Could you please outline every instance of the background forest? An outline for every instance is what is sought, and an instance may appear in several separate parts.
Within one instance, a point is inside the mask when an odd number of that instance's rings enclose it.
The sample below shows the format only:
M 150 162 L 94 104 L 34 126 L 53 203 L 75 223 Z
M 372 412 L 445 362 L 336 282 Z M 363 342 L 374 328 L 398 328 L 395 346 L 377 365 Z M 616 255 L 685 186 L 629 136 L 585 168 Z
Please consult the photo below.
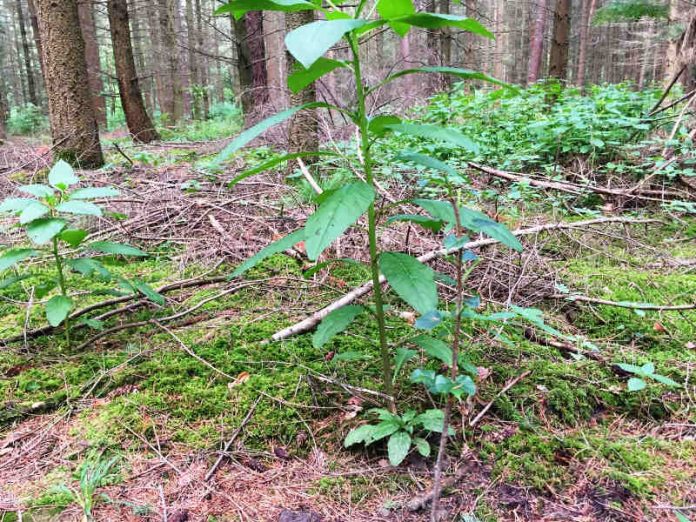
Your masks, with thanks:
M 696 1 L 679 0 L 0 0 L 0 521 L 346 521 L 696 521 L 696 113 Z

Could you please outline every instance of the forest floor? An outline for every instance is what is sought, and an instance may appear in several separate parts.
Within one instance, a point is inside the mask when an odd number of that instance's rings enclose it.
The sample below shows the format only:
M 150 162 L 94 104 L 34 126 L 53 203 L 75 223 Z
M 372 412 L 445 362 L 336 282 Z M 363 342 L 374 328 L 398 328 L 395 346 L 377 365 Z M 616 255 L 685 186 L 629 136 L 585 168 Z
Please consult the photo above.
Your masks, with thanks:
M 25 293 L 50 277 L 49 266 L 40 260 L 22 288 L 0 288 L 0 338 L 21 337 L 1 349 L 0 362 L 0 520 L 82 520 L 80 473 L 107 468 L 106 485 L 93 494 L 95 520 L 237 521 L 389 521 L 428 520 L 428 512 L 408 512 L 407 504 L 430 487 L 432 460 L 413 456 L 397 469 L 387 463 L 383 447 L 347 451 L 341 444 L 346 434 L 378 400 L 369 390 L 379 389 L 378 355 L 366 338 L 374 333 L 367 320 L 317 352 L 308 333 L 277 343 L 264 343 L 273 333 L 309 315 L 369 279 L 366 268 L 350 265 L 304 278 L 302 257 L 278 254 L 237 281 L 224 278 L 236 264 L 302 222 L 313 209 L 277 172 L 225 188 L 238 164 L 219 178 L 202 176 L 197 162 L 220 149 L 221 143 L 169 144 L 109 151 L 109 169 L 80 174 L 94 184 L 107 183 L 120 187 L 123 196 L 107 205 L 120 218 L 90 221 L 99 239 L 124 239 L 150 252 L 152 257 L 136 262 L 105 258 L 112 273 L 140 278 L 155 287 L 186 280 L 167 289 L 165 307 L 134 300 L 109 319 L 110 336 L 85 328 L 76 331 L 69 347 L 61 334 L 21 338 L 44 321 Z M 677 509 L 694 521 L 696 501 L 696 311 L 643 311 L 558 297 L 564 292 L 620 303 L 690 304 L 696 294 L 696 219 L 645 207 L 629 216 L 653 221 L 633 225 L 602 223 L 573 230 L 546 232 L 525 238 L 521 257 L 493 246 L 478 252 L 485 260 L 471 277 L 474 290 L 493 303 L 511 302 L 544 308 L 555 327 L 589 340 L 591 349 L 550 341 L 533 334 L 505 339 L 486 329 L 468 330 L 467 355 L 480 370 L 479 393 L 459 411 L 462 430 L 447 470 L 462 476 L 443 499 L 451 520 L 606 521 L 678 520 Z M 16 140 L 0 147 L 0 199 L 12 194 L 17 184 L 35 182 L 48 164 L 48 147 Z M 651 383 L 641 393 L 626 392 L 628 377 L 614 363 L 648 364 L 683 385 L 675 389 Z M 438 248 L 436 238 L 399 229 L 384 240 L 416 255 Z M 72 274 L 70 284 L 81 296 L 79 308 L 100 301 L 86 292 L 110 287 Z M 557 220 L 551 213 L 529 210 L 508 219 L 511 229 Z M 337 256 L 365 257 L 365 244 L 358 234 L 342 239 Z M 428 400 L 406 385 L 399 392 L 399 401 L 411 405 Z M 402 305 L 393 297 L 389 325 L 398 334 Z M 484 187 L 491 179 L 471 171 L 472 183 Z

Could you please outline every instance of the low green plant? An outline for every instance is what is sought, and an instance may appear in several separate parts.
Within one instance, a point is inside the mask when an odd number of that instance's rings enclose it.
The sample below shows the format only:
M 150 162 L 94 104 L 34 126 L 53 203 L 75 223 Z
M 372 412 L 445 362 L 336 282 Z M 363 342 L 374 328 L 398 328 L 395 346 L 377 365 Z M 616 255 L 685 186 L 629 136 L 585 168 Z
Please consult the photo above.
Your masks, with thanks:
M 134 294 L 139 293 L 159 304 L 164 304 L 164 298 L 141 280 L 129 281 L 121 277 L 114 277 L 104 265 L 92 255 L 101 254 L 145 258 L 148 254 L 130 245 L 105 241 L 88 241 L 90 232 L 80 226 L 80 221 L 86 217 L 102 217 L 105 211 L 94 200 L 116 197 L 119 193 L 114 187 L 95 187 L 91 186 L 74 188 L 81 182 L 69 164 L 61 160 L 48 173 L 48 184 L 36 184 L 20 186 L 19 190 L 30 197 L 7 197 L 0 205 L 0 213 L 8 213 L 19 217 L 16 226 L 24 230 L 33 247 L 8 248 L 0 253 L 0 274 L 14 267 L 15 273 L 2 281 L 4 287 L 19 283 L 28 277 L 27 270 L 22 271 L 17 268 L 24 266 L 28 269 L 30 260 L 43 254 L 52 257 L 56 277 L 36 291 L 35 297 L 42 299 L 57 289 L 57 294 L 50 297 L 44 305 L 46 317 L 51 326 L 56 327 L 64 324 L 68 342 L 70 329 L 69 316 L 74 307 L 74 301 L 69 292 L 66 271 L 71 270 L 84 276 L 107 280 L 116 279 L 122 292 Z M 101 325 L 90 322 L 89 326 L 100 328 Z M 64 251 L 65 246 L 71 250 Z
M 80 468 L 78 487 L 62 484 L 54 488 L 55 492 L 63 493 L 81 508 L 83 513 L 83 522 L 91 522 L 95 520 L 93 516 L 93 509 L 97 499 L 96 494 L 98 489 L 112 482 L 116 475 L 112 470 L 117 461 L 116 458 L 105 460 L 91 457 L 84 462 Z
M 633 377 L 629 378 L 626 389 L 630 392 L 634 392 L 642 390 L 647 387 L 647 381 L 655 381 L 664 385 L 676 387 L 680 386 L 678 383 L 666 376 L 655 373 L 655 366 L 651 361 L 641 366 L 625 363 L 618 363 L 617 366 L 624 371 L 634 375 Z
M 10 134 L 19 135 L 35 135 L 48 130 L 48 118 L 39 107 L 30 103 L 20 107 L 12 107 L 7 124 L 8 130 Z

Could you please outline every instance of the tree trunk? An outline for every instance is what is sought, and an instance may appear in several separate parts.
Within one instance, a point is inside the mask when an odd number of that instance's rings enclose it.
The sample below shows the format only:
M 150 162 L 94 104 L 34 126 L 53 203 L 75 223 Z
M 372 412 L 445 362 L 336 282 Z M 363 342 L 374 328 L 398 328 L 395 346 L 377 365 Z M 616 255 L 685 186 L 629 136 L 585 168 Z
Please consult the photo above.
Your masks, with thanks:
M 15 6 L 19 27 L 22 46 L 24 66 L 27 83 L 28 94 L 29 100 L 33 105 L 38 106 L 39 104 L 33 70 L 30 50 L 27 36 L 26 23 L 21 0 L 16 0 Z
M 169 115 L 171 123 L 175 124 L 183 120 L 183 91 L 180 68 L 179 51 L 175 27 L 176 27 L 175 10 L 178 6 L 178 0 L 159 0 L 158 10 L 160 29 L 162 37 L 162 50 L 164 57 L 164 78 L 163 87 L 166 91 L 166 105 L 163 110 Z
M 87 66 L 85 56 L 85 45 L 80 29 L 78 10 L 76 0 L 36 0 L 36 5 L 43 48 L 46 75 L 45 80 L 53 142 L 54 159 L 62 159 L 85 168 L 97 168 L 103 165 L 103 157 L 99 137 L 99 133 L 88 84 Z
M 199 68 L 199 79 L 203 88 L 202 95 L 202 102 L 203 118 L 207 119 L 209 115 L 210 103 L 209 59 L 205 56 L 201 56 L 196 59 L 201 61 L 201 65 Z M 205 36 L 202 15 L 201 0 L 195 0 L 196 4 L 196 30 L 198 41 L 198 49 L 201 50 L 205 48 Z
M 198 46 L 198 40 L 196 34 L 193 0 L 186 0 L 186 19 L 187 37 L 188 57 L 189 83 L 191 90 L 191 97 L 192 95 L 191 106 L 192 118 L 199 121 L 202 117 L 202 112 L 201 107 L 202 103 L 201 90 L 201 84 L 197 59 L 196 50 Z
M 235 41 L 237 60 L 237 72 L 236 77 L 238 85 L 238 90 L 237 95 L 241 99 L 241 103 L 244 114 L 249 114 L 254 106 L 251 57 L 247 35 L 247 30 L 246 15 L 237 21 L 233 16 L 231 19 Z
M 95 21 L 93 0 L 78 0 L 78 10 L 80 21 L 80 25 L 85 44 L 85 52 L 89 81 L 89 85 L 92 97 L 95 114 L 98 123 L 102 128 L 106 128 L 107 124 L 106 101 L 103 95 L 104 85 L 101 76 L 101 69 L 99 49 L 96 33 L 96 25 Z
M 477 68 L 476 45 L 476 36 L 472 33 L 465 33 L 464 37 L 465 39 L 465 46 L 464 50 L 465 56 L 465 67 L 474 70 Z M 476 18 L 476 0 L 466 0 L 465 7 L 466 16 L 470 18 Z
M 7 138 L 6 125 L 8 110 L 5 93 L 5 86 L 3 81 L 0 81 L 0 145 L 2 145 Z
M 541 67 L 544 43 L 544 38 L 546 19 L 547 0 L 537 0 L 529 49 L 530 49 L 527 73 L 527 85 L 531 85 L 538 80 Z
M 318 124 L 314 111 L 301 111 L 292 118 L 289 128 L 289 152 L 314 151 L 318 150 Z M 286 28 L 286 34 L 299 27 L 314 22 L 314 11 L 301 11 L 293 13 L 287 13 L 285 18 Z M 298 93 L 290 93 L 290 106 L 297 106 L 316 101 L 316 86 L 312 84 Z M 297 67 L 301 67 L 287 52 L 288 76 Z
M 441 65 L 446 66 L 452 66 L 452 35 L 449 28 L 442 28 L 440 31 L 439 40 Z M 448 15 L 450 14 L 450 0 L 440 0 L 439 5 L 439 11 L 441 14 Z M 452 75 L 442 75 L 441 82 L 442 88 L 446 90 L 450 88 L 452 83 Z M 471 2 L 473 0 L 467 0 L 467 11 Z
M 108 0 L 107 7 L 113 47 L 116 72 L 119 86 L 119 93 L 129 131 L 135 141 L 146 143 L 159 139 L 158 135 L 150 118 L 146 111 L 137 75 L 133 53 L 131 39 L 127 0 Z
M 504 0 L 495 0 L 495 28 L 496 34 L 495 47 L 493 59 L 494 63 L 494 77 L 504 81 L 506 80 L 505 69 L 505 51 L 507 40 L 507 33 L 505 29 L 504 18 Z
M 575 83 L 584 91 L 585 85 L 585 78 L 587 58 L 587 52 L 590 35 L 590 23 L 596 0 L 583 0 L 582 9 L 582 19 L 580 31 L 578 56 Z
M 263 17 L 261 11 L 252 11 L 245 15 L 247 36 L 251 62 L 252 80 L 252 88 L 254 103 L 258 106 L 265 104 L 268 100 L 268 81 L 266 61 L 265 41 L 263 27 Z
M 554 12 L 553 38 L 550 55 L 549 76 L 564 80 L 567 78 L 570 31 L 570 22 L 571 0 L 556 0 Z

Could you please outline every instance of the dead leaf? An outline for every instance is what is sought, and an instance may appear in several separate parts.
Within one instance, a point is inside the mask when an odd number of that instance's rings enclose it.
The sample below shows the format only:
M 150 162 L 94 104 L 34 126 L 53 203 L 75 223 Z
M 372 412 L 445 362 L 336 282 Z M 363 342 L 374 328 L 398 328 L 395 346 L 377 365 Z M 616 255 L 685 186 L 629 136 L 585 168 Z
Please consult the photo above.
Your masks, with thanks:
M 232 390 L 233 388 L 242 384 L 247 381 L 250 377 L 250 373 L 245 371 L 239 374 L 233 382 L 229 383 L 228 384 L 228 390 Z

